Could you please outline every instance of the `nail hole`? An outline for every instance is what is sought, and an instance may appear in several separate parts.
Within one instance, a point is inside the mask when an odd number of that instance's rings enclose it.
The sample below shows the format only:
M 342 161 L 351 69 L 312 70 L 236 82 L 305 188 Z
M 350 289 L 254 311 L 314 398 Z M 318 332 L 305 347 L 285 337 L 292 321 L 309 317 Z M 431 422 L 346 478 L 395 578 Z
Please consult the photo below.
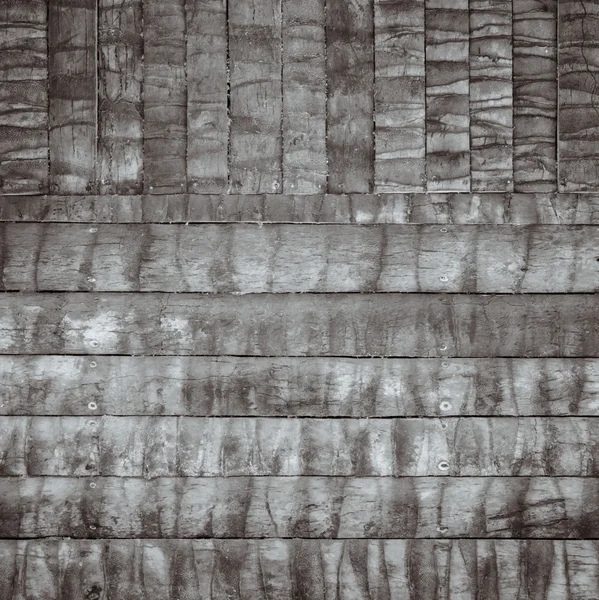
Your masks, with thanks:
M 442 533 L 446 533 L 448 530 L 448 528 L 443 526 L 439 526 L 436 528 L 437 532 Z
M 89 420 L 87 423 L 88 426 L 91 427 L 95 426 L 96 424 L 97 423 L 93 420 Z
M 445 361 L 441 363 L 442 367 L 449 367 L 449 363 Z
M 445 461 L 440 461 L 437 466 L 438 469 L 442 471 L 446 471 L 449 470 L 450 466 L 448 462 L 444 460 Z
M 96 340 L 92 340 L 90 343 L 91 346 L 93 347 L 97 347 L 99 346 L 99 342 Z
M 449 281 L 448 280 L 448 277 L 446 276 L 440 276 L 440 281 L 445 282 Z
M 96 282 L 96 279 L 95 278 L 90 276 L 91 277 L 87 277 L 87 281 L 91 283 Z
M 442 410 L 447 411 L 452 409 L 452 404 L 448 401 L 443 401 L 442 403 L 441 401 L 440 408 Z
M 88 404 L 88 408 L 91 410 L 96 410 L 97 408 L 97 404 L 95 402 L 91 402 Z
M 90 488 L 94 488 L 96 487 L 96 483 L 95 482 L 91 482 L 89 485 Z M 95 528 L 94 526 L 90 526 L 90 528 Z
M 440 231 L 444 233 L 449 231 L 448 230 L 447 228 L 446 228 L 441 228 Z
M 440 346 L 440 350 L 443 351 L 447 350 L 447 345 L 444 344 Z
M 90 367 L 92 368 L 96 368 L 97 366 L 97 365 L 96 361 L 91 361 L 90 363 Z
M 448 423 L 442 422 L 440 425 L 443 430 L 447 429 L 448 425 L 446 424 Z
M 89 232 L 91 233 L 95 233 L 99 230 L 95 227 L 93 227 L 89 229 Z

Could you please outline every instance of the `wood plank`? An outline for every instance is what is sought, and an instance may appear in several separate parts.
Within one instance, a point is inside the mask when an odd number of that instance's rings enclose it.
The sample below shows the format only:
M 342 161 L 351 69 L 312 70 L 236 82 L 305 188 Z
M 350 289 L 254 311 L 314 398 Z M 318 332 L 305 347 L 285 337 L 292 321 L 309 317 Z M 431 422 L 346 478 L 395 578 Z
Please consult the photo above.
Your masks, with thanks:
M 469 49 L 469 0 L 425 0 L 426 42 L 426 162 L 427 190 L 432 191 L 468 191 L 470 186 Z
M 0 224 L 0 238 L 5 248 L 0 273 L 4 289 L 11 291 L 135 291 L 273 293 L 325 292 L 419 292 L 538 293 L 593 292 L 599 289 L 599 269 L 597 263 L 599 227 L 536 226 L 524 228 L 516 226 L 454 226 L 449 229 L 436 226 L 408 225 L 359 226 L 355 225 L 264 225 L 247 224 L 225 225 L 133 225 L 36 224 Z
M 53 294 L 3 293 L 0 297 L 0 354 L 103 354 L 288 356 L 491 357 L 599 357 L 599 295 L 511 295 L 353 294 L 260 294 L 239 295 L 83 293 Z
M 374 66 L 373 61 L 374 36 L 373 31 L 373 0 L 356 0 L 349 3 L 342 0 L 328 0 L 326 4 L 326 33 L 327 51 L 326 72 L 328 85 L 327 90 L 327 157 L 329 169 L 328 182 L 328 191 L 332 193 L 371 192 L 373 187 L 374 171 L 373 97 Z
M 43 0 L 26 0 L 21 2 L 5 1 L 0 7 L 0 28 L 2 32 L 0 45 L 0 192 L 15 194 L 35 194 L 48 191 L 48 91 L 47 6 Z
M 558 3 L 559 9 L 559 150 L 559 190 L 563 192 L 590 192 L 599 190 L 599 134 L 599 121 L 597 81 L 599 74 L 599 7 L 596 2 L 585 0 L 562 0 Z
M 186 61 L 188 80 L 187 105 L 187 168 L 188 186 L 191 191 L 198 193 L 215 193 L 222 192 L 227 188 L 228 171 L 228 159 L 227 155 L 229 130 L 227 107 L 228 82 L 227 67 L 227 29 L 225 0 L 187 0 L 186 5 L 187 29 L 187 57 Z
M 4 577 L 0 577 L 0 591 L 4 600 L 17 600 L 27 595 L 32 598 L 86 600 L 93 598 L 160 598 L 164 600 L 195 598 L 214 600 L 252 598 L 258 600 L 324 600 L 334 593 L 340 598 L 409 600 L 459 598 L 463 600 L 516 598 L 520 599 L 551 600 L 561 596 L 575 600 L 591 600 L 599 591 L 597 543 L 589 540 L 294 540 L 155 540 L 4 540 L 0 542 Z
M 551 192 L 557 190 L 557 0 L 513 0 L 513 144 L 514 190 L 518 192 Z
M 283 108 L 283 192 L 299 194 L 325 192 L 328 172 L 326 150 L 326 106 L 325 21 L 324 0 L 312 0 L 300 2 L 292 0 L 282 0 Z
M 297 477 L 160 478 L 150 480 L 121 477 L 74 478 L 54 477 L 0 478 L 0 510 L 4 517 L 0 524 L 0 538 L 26 538 L 50 536 L 123 538 L 134 537 L 187 538 L 193 537 L 368 538 L 442 538 L 447 536 L 481 538 L 596 538 L 599 534 L 597 518 L 598 478 L 525 477 L 375 478 Z
M 139 415 L 381 417 L 476 415 L 501 416 L 554 415 L 599 416 L 599 361 L 592 359 L 405 359 L 195 357 L 63 356 L 0 356 L 0 415 Z
M 96 192 L 97 122 L 97 12 L 96 0 L 57 0 L 49 4 L 48 20 L 49 82 L 49 135 L 50 187 L 52 192 L 58 194 L 83 194 Z
M 132 194 L 141 193 L 143 188 L 143 108 L 142 95 L 143 63 L 142 0 L 130 0 L 125 3 L 120 0 L 98 0 L 99 29 L 98 52 L 99 59 L 98 80 L 99 110 L 97 175 L 100 194 Z
M 374 112 L 376 140 L 375 171 L 375 192 L 424 191 L 426 182 L 425 169 L 425 68 L 424 0 L 413 0 L 406 2 L 399 0 L 374 0 L 375 50 Z
M 185 0 L 174 0 L 167 2 L 160 0 L 143 0 L 143 25 L 144 41 L 143 58 L 144 138 L 143 142 L 145 193 L 178 193 L 187 191 L 186 171 L 187 123 L 186 42 Z
M 512 139 L 513 133 L 512 110 L 513 106 L 512 77 L 512 0 L 469 0 L 470 31 L 470 136 L 471 190 L 481 192 L 513 190 Z
M 281 129 L 282 105 L 281 52 L 281 0 L 231 0 L 228 7 L 230 79 L 230 116 L 231 120 L 229 162 L 230 191 L 243 194 L 252 193 L 281 192 L 282 187 L 282 134 Z

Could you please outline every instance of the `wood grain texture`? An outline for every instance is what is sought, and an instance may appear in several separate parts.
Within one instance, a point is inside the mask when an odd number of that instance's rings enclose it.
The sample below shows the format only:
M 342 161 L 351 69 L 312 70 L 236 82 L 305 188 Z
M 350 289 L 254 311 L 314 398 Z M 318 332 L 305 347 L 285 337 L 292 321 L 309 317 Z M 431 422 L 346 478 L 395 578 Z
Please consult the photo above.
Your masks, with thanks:
M 49 3 L 48 19 L 49 83 L 49 134 L 50 190 L 57 194 L 81 194 L 96 192 L 97 124 L 97 14 L 96 0 L 57 0 Z
M 426 169 L 428 191 L 469 191 L 470 187 L 469 49 L 469 0 L 425 0 L 426 60 Z
M 557 0 L 513 0 L 513 146 L 514 190 L 518 192 L 551 192 L 557 190 Z
M 425 47 L 424 0 L 412 0 L 408 2 L 397 0 L 374 0 L 375 52 L 374 113 L 376 134 L 375 177 L 375 192 L 424 191 L 426 182 L 425 171 L 425 64 L 424 55 Z
M 98 0 L 99 29 L 98 50 L 99 61 L 98 78 L 99 113 L 97 174 L 99 194 L 132 194 L 141 193 L 143 186 L 143 113 L 142 90 L 143 69 L 142 60 L 143 49 L 142 10 L 142 0 Z
M 419 292 L 538 293 L 591 292 L 599 290 L 599 228 L 574 226 L 465 226 L 385 225 L 381 226 L 270 224 L 153 225 L 73 224 L 18 224 L 0 224 L 0 241 L 5 249 L 0 264 L 0 279 L 6 291 L 144 291 L 248 293 L 357 292 Z
M 0 415 L 152 415 L 332 417 L 479 416 L 504 416 L 551 415 L 599 416 L 599 360 L 592 359 L 409 359 L 186 357 L 70 356 L 0 356 Z
M 231 0 L 228 7 L 230 79 L 230 136 L 229 167 L 230 191 L 238 193 L 255 193 L 280 192 L 282 188 L 282 141 L 281 128 L 282 106 L 281 51 L 281 0 Z
M 144 176 L 146 193 L 178 193 L 187 191 L 186 171 L 187 125 L 186 38 L 185 0 L 174 0 L 167 2 L 160 0 L 142 0 L 144 41 L 143 58 L 144 139 L 143 143 L 144 157 Z
M 599 7 L 596 2 L 585 0 L 560 0 L 559 5 L 559 184 L 559 190 L 565 192 L 590 192 L 599 190 L 599 108 L 599 92 L 597 88 L 599 76 Z
M 48 102 L 47 9 L 46 3 L 41 0 L 6 1 L 0 7 L 0 118 L 0 192 L 15 194 L 35 194 L 48 191 L 48 121 L 47 106 Z
M 513 190 L 513 167 L 512 162 L 513 146 L 513 126 L 512 111 L 513 105 L 512 82 L 512 0 L 469 0 L 470 34 L 469 60 L 470 64 L 470 151 L 471 190 L 480 192 Z
M 187 99 L 187 173 L 189 190 L 198 193 L 212 193 L 225 191 L 227 185 L 228 173 L 227 169 L 228 161 L 227 153 L 229 130 L 227 108 L 228 81 L 227 68 L 227 37 L 226 4 L 225 0 L 186 0 L 187 34 L 187 82 L 188 86 Z
M 256 294 L 240 295 L 79 293 L 53 294 L 4 293 L 0 298 L 0 354 L 108 354 L 293 356 L 488 357 L 599 357 L 599 296 L 591 294 L 563 295 L 495 295 L 491 296 L 411 294 Z
M 328 0 L 326 6 L 327 78 L 327 156 L 329 169 L 328 182 L 328 191 L 332 193 L 372 192 L 374 173 L 373 106 L 373 81 L 374 77 L 373 56 L 374 49 L 373 22 L 373 0 L 355 0 L 349 3 L 342 0 Z

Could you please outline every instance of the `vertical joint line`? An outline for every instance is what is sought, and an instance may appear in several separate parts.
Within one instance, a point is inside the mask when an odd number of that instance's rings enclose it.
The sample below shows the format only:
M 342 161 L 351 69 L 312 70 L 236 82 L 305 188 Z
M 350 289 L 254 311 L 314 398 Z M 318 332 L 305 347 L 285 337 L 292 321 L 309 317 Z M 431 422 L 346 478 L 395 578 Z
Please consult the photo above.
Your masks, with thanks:
M 371 30 L 372 34 L 372 47 L 371 62 L 373 71 L 372 74 L 372 160 L 370 166 L 369 194 L 375 192 L 375 174 L 376 152 L 376 79 L 376 46 L 375 13 L 375 4 L 376 0 L 372 0 L 372 8 L 371 12 L 372 26 Z
M 472 76 L 472 39 L 473 35 L 471 14 L 472 10 L 471 5 L 471 0 L 469 0 L 468 5 L 468 89 L 468 140 L 468 151 L 469 167 L 468 186 L 470 192 L 476 191 L 473 185 L 472 154 L 472 140 L 473 136 L 472 129 L 472 96 L 471 92 Z
M 47 190 L 41 190 L 50 194 L 52 193 L 51 170 L 50 132 L 50 120 L 51 118 L 50 103 L 51 94 L 50 77 L 50 3 L 49 1 L 46 6 L 46 88 L 47 96 L 46 100 L 47 116 L 47 125 L 46 129 L 47 139 L 47 182 L 46 186 Z
M 100 156 L 100 66 L 100 48 L 99 39 L 100 33 L 99 29 L 100 25 L 100 4 L 101 0 L 95 0 L 95 25 L 94 30 L 95 34 L 94 38 L 95 44 L 95 55 L 96 59 L 95 76 L 95 137 L 94 177 L 94 181 L 90 182 L 91 186 L 90 193 L 98 193 L 100 190 L 100 183 L 98 177 L 98 172 L 101 167 L 98 160 Z
M 424 63 L 423 67 L 424 77 L 424 172 L 423 191 L 428 193 L 428 104 L 427 71 L 427 51 L 428 47 L 427 38 L 427 15 L 428 13 L 426 5 L 427 0 L 423 0 L 423 37 L 424 51 L 423 56 Z
M 284 103 L 284 82 L 283 78 L 284 74 L 284 60 L 283 41 L 284 19 L 283 8 L 284 2 L 283 0 L 279 0 L 280 14 L 280 89 L 281 105 L 279 131 L 280 129 L 280 154 L 279 161 L 280 183 L 277 189 L 277 193 L 283 193 L 285 179 L 284 174 L 284 129 L 283 122 L 285 106 Z
M 325 175 L 325 181 L 323 193 L 325 194 L 329 192 L 329 148 L 328 137 L 329 115 L 329 90 L 328 67 L 328 25 L 327 0 L 323 0 L 324 30 L 324 70 L 325 76 L 324 78 L 325 88 L 325 166 L 326 170 Z
M 231 98 L 231 81 L 230 58 L 230 33 L 229 10 L 229 0 L 225 0 L 226 36 L 226 82 L 227 126 L 227 151 L 226 155 L 227 167 L 227 179 L 226 192 L 231 194 L 231 187 L 232 183 L 231 178 Z
M 556 38 L 555 42 L 556 46 L 555 50 L 556 64 L 556 120 L 555 143 L 555 163 L 556 187 L 555 189 L 557 193 L 564 191 L 561 181 L 560 170 L 560 90 L 560 5 L 559 0 L 556 3 L 555 11 L 556 25 Z
M 189 130 L 188 108 L 189 102 L 188 68 L 187 66 L 188 48 L 187 8 L 187 2 L 183 0 L 183 21 L 184 43 L 184 60 L 183 69 L 185 85 L 185 108 L 184 112 L 185 126 L 185 146 L 184 169 L 184 180 L 182 190 L 185 194 L 188 192 L 188 152 Z
M 144 191 L 145 169 L 144 143 L 145 137 L 145 103 L 144 99 L 145 85 L 145 46 L 144 23 L 144 1 L 140 0 L 140 16 L 141 40 L 141 65 L 140 67 L 141 71 L 139 108 L 141 119 L 141 167 L 139 175 L 139 192 L 141 195 Z

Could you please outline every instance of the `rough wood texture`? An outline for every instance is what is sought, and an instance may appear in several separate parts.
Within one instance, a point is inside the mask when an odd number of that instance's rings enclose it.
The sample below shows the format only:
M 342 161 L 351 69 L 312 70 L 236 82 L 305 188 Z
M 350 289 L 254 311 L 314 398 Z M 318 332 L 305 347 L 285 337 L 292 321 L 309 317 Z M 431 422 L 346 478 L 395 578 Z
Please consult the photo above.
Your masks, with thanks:
M 334 294 L 256 294 L 240 295 L 79 293 L 53 294 L 4 293 L 0 298 L 0 354 L 103 354 L 297 356 L 498 357 L 599 357 L 599 295 L 528 295 Z
M 174 193 L 187 191 L 186 173 L 187 123 L 186 44 L 185 0 L 143 0 L 144 50 L 143 58 L 144 74 L 143 88 L 144 108 L 144 176 L 146 193 Z
M 5 0 L 0 6 L 0 95 L 0 192 L 15 194 L 33 194 L 48 191 L 48 119 L 47 108 L 48 98 L 47 41 L 46 37 L 47 19 L 47 5 L 43 0 L 24 0 L 19 2 Z
M 342 0 L 328 0 L 326 6 L 327 71 L 328 91 L 327 95 L 327 155 L 329 168 L 328 191 L 335 193 L 372 192 L 374 175 L 373 108 L 373 81 L 374 77 L 373 56 L 373 0 L 355 0 L 349 3 Z
M 264 225 L 247 224 L 227 225 L 133 225 L 35 224 L 0 224 L 0 242 L 5 248 L 0 266 L 0 279 L 6 291 L 143 291 L 249 293 L 352 292 L 419 292 L 538 293 L 591 292 L 599 290 L 599 227 L 535 226 L 454 226 L 450 227 L 402 225 L 365 226 L 351 225 Z
M 513 144 L 514 190 L 518 192 L 551 192 L 557 189 L 557 153 L 556 149 L 557 125 L 557 0 L 513 0 Z
M 281 42 L 281 0 L 231 0 L 228 6 L 230 74 L 230 116 L 231 120 L 229 161 L 230 173 L 230 191 L 244 194 L 252 193 L 280 192 L 282 188 L 282 143 L 281 120 L 282 115 Z
M 97 19 L 96 0 L 53 0 L 49 5 L 48 13 L 49 87 L 49 138 L 50 184 L 51 192 L 59 194 L 77 194 L 94 193 L 96 189 L 97 123 Z
M 559 188 L 563 192 L 596 191 L 599 187 L 599 93 L 597 89 L 599 74 L 599 6 L 596 2 L 587 0 L 560 0 L 559 5 Z
M 374 0 L 375 48 L 375 82 L 374 111 L 376 132 L 375 181 L 375 191 L 381 192 L 414 191 L 424 191 L 426 182 L 425 171 L 425 45 L 424 0 Z
M 226 0 L 186 0 L 187 28 L 187 173 L 189 190 L 196 193 L 221 192 L 226 189 L 228 176 L 227 157 L 229 129 L 227 110 L 228 79 L 227 70 L 227 37 Z
M 425 0 L 426 46 L 426 160 L 427 190 L 432 191 L 468 191 L 470 187 L 469 50 L 469 25 L 468 0 Z
M 99 71 L 98 75 L 99 117 L 97 174 L 99 194 L 133 194 L 142 192 L 143 166 L 143 154 L 142 57 L 143 48 L 142 11 L 142 0 L 98 0 L 99 28 L 98 41 Z
M 469 0 L 470 29 L 470 46 L 469 50 L 470 72 L 470 153 L 471 191 L 509 191 L 513 190 L 512 139 L 513 130 L 512 115 L 512 0 Z

